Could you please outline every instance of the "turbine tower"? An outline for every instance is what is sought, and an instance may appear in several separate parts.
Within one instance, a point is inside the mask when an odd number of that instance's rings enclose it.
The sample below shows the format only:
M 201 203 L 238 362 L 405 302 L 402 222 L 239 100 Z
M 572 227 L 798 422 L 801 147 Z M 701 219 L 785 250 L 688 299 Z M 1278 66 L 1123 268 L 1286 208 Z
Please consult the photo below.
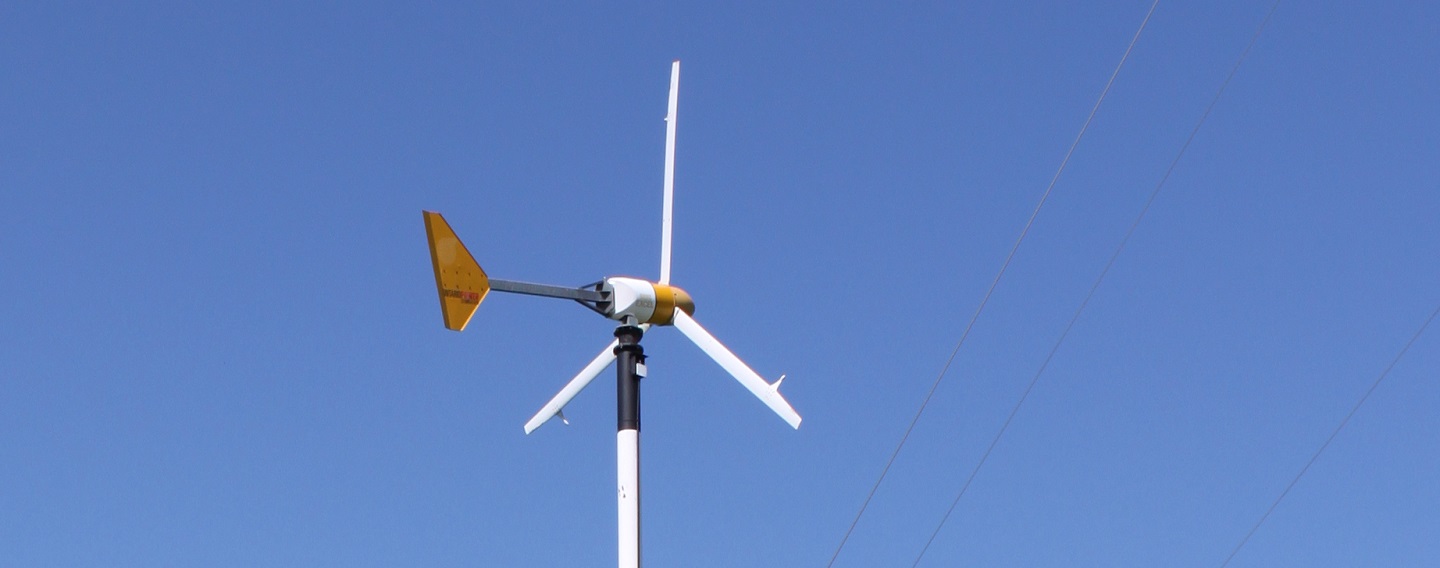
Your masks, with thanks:
M 446 328 L 461 332 L 490 290 L 572 300 L 619 323 L 614 332 L 615 338 L 524 425 L 526 435 L 557 415 L 564 421 L 563 408 L 611 363 L 617 361 L 617 444 L 618 564 L 620 568 L 640 567 L 639 501 L 640 495 L 638 455 L 640 422 L 639 381 L 645 374 L 645 356 L 639 340 L 651 326 L 674 326 L 793 428 L 798 428 L 802 419 L 778 391 L 784 375 L 772 383 L 762 378 L 693 319 L 694 302 L 687 292 L 670 284 L 674 160 L 678 102 L 679 60 L 672 63 L 667 115 L 660 274 L 658 281 L 612 276 L 582 287 L 555 286 L 489 278 L 439 212 L 423 211 L 434 273 Z

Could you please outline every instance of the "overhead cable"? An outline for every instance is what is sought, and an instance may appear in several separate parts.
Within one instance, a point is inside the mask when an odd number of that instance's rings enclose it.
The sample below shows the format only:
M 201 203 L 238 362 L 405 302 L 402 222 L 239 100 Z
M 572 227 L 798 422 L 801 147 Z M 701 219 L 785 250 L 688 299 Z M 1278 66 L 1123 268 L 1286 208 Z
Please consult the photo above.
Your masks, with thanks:
M 1399 352 L 1383 370 L 1326 439 L 1259 518 L 1240 540 L 1221 564 L 1221 568 L 1227 566 L 1240 550 L 1244 547 L 1259 528 L 1270 516 L 1289 493 L 1346 426 L 1361 407 L 1375 391 L 1416 341 L 1424 332 L 1440 312 L 1440 306 L 1437 307 L 1404 345 Z
M 1089 127 L 1155 10 L 1160 0 L 1155 0 L 1140 25 L 1108 80 L 1077 135 L 1068 149 L 1037 204 L 1008 253 L 977 308 L 969 320 L 955 347 L 930 387 L 894 450 L 883 467 L 879 477 L 868 493 L 854 519 L 848 528 L 827 565 L 828 568 L 833 566 L 857 525 L 927 407 L 981 314 L 1053 190 L 1060 177 Z
M 958 493 L 912 564 L 912 568 L 918 565 L 987 460 L 1044 372 L 1105 279 L 1182 158 L 1254 45 L 1279 4 L 1277 0 L 1260 24 L 1175 156 L 1150 194 L 1139 213 L 1131 224 L 1047 355 L 964 483 Z

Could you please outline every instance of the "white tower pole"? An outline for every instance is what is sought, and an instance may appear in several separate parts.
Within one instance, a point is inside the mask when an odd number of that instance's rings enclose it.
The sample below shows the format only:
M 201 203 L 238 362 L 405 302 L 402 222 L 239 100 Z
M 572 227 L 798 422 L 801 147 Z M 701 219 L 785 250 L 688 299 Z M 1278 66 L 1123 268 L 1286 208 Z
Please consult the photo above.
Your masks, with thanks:
M 639 504 L 638 431 L 631 429 L 617 431 L 618 515 L 618 567 L 623 568 L 640 568 Z
M 625 323 L 615 329 L 617 344 L 615 351 L 617 359 L 617 495 L 618 521 L 618 568 L 640 568 L 640 542 L 639 430 L 640 426 L 639 397 L 639 382 L 643 375 L 644 354 L 639 342 L 644 332 L 641 327 Z

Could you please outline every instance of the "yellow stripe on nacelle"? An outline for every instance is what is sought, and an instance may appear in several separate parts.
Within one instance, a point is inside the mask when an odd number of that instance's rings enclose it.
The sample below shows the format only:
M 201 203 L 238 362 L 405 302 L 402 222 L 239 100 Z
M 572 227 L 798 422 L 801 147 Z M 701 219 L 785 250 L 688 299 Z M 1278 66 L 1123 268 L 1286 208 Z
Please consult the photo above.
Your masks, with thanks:
M 463 330 L 490 289 L 488 277 L 441 215 L 437 212 L 423 211 L 428 242 L 445 325 L 449 329 L 457 331 Z

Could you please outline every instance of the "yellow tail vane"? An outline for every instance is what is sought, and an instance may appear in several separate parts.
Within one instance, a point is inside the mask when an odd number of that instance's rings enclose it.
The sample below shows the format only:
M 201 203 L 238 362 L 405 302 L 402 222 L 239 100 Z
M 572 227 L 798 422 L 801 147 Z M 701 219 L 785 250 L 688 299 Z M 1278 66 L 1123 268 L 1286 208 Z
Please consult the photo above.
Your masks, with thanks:
M 490 289 L 488 277 L 441 215 L 436 212 L 424 211 L 425 226 L 445 325 L 449 330 L 462 331 Z

